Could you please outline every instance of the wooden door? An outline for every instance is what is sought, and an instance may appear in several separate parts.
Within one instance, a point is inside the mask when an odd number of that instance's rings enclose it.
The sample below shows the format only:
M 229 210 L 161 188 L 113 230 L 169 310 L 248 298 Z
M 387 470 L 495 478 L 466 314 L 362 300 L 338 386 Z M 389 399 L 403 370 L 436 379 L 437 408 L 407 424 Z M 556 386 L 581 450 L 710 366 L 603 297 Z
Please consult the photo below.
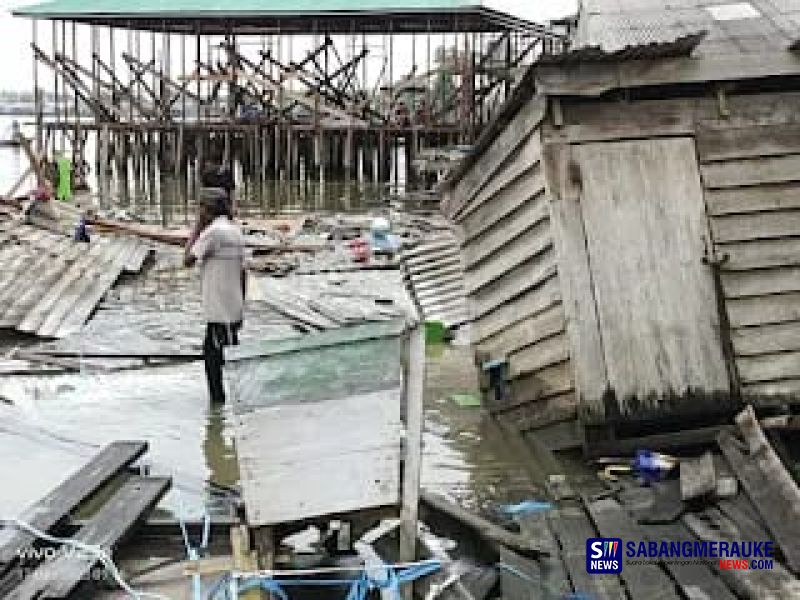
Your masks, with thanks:
M 583 144 L 571 147 L 571 178 L 577 181 L 579 212 L 585 238 L 585 258 L 588 262 L 589 289 L 594 305 L 589 315 L 595 322 L 605 384 L 602 400 L 597 390 L 592 392 L 608 419 L 612 411 L 628 416 L 701 411 L 728 394 L 730 385 L 720 337 L 720 323 L 716 288 L 712 271 L 703 261 L 707 236 L 707 223 L 694 143 L 690 138 L 662 139 Z

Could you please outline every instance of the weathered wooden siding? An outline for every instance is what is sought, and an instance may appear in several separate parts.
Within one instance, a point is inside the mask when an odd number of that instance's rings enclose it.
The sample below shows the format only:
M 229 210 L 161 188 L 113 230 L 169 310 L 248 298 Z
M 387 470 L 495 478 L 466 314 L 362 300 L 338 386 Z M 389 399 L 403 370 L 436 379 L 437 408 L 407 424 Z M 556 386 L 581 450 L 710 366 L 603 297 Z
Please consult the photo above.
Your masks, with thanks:
M 460 227 L 466 287 L 472 323 L 472 341 L 482 357 L 507 360 L 512 392 L 508 403 L 491 408 L 525 432 L 553 423 L 575 418 L 576 402 L 558 275 L 557 259 L 551 224 L 550 202 L 545 183 L 540 123 L 544 115 L 544 104 L 540 98 L 533 98 L 518 114 L 477 161 L 452 188 L 444 202 L 445 211 Z
M 697 130 L 697 143 L 712 235 L 721 271 L 721 285 L 730 326 L 730 336 L 744 399 L 764 402 L 770 396 L 797 395 L 800 391 L 800 124 L 790 122 L 777 124 L 752 124 L 735 127 L 708 127 Z
M 729 376 L 723 353 L 713 273 L 703 260 L 707 230 L 702 188 L 691 137 L 673 138 L 574 143 L 553 140 L 547 147 L 548 182 L 552 193 L 552 211 L 570 348 L 583 420 L 588 423 L 612 420 L 646 419 L 663 414 L 690 414 L 718 401 L 716 397 L 729 394 Z

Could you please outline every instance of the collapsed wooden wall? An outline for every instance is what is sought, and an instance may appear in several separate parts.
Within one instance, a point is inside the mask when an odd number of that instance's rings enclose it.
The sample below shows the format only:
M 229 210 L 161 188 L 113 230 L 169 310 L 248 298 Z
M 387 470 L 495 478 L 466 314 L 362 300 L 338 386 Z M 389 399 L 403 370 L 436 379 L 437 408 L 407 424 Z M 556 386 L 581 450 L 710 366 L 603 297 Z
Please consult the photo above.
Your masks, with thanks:
M 701 123 L 697 131 L 697 146 L 712 234 L 721 274 L 721 281 L 736 367 L 744 399 L 757 402 L 769 402 L 771 398 L 800 394 L 800 94 L 787 93 L 731 98 L 729 119 Z
M 540 126 L 546 107 L 545 99 L 535 98 L 526 104 L 466 172 L 447 191 L 443 204 L 445 213 L 459 225 L 472 329 L 472 341 L 480 358 L 507 360 L 512 396 L 502 404 L 493 403 L 489 408 L 524 432 L 535 430 L 546 424 L 574 422 L 576 404 L 557 262 L 544 169 Z

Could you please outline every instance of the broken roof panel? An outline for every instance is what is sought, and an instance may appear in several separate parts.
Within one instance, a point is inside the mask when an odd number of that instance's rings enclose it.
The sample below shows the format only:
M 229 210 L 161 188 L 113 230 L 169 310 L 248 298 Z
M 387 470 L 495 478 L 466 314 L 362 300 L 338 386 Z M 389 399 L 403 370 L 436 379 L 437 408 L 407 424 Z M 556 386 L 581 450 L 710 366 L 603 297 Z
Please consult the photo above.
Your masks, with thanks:
M 573 48 L 597 47 L 607 53 L 615 53 L 633 47 L 668 44 L 704 31 L 708 34 L 694 53 L 698 56 L 745 53 L 750 54 L 787 48 L 792 42 L 800 37 L 800 0 L 750 0 L 745 2 L 718 0 L 597 0 L 582 0 L 578 25 Z

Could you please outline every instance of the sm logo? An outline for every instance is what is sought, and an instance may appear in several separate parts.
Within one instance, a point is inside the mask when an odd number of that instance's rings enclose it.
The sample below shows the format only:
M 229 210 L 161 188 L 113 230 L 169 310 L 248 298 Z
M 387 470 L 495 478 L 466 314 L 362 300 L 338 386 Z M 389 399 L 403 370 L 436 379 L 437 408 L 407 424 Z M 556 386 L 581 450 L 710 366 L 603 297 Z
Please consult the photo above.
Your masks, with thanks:
M 619 574 L 622 569 L 622 541 L 618 538 L 589 538 L 586 542 L 586 569 L 588 574 Z

